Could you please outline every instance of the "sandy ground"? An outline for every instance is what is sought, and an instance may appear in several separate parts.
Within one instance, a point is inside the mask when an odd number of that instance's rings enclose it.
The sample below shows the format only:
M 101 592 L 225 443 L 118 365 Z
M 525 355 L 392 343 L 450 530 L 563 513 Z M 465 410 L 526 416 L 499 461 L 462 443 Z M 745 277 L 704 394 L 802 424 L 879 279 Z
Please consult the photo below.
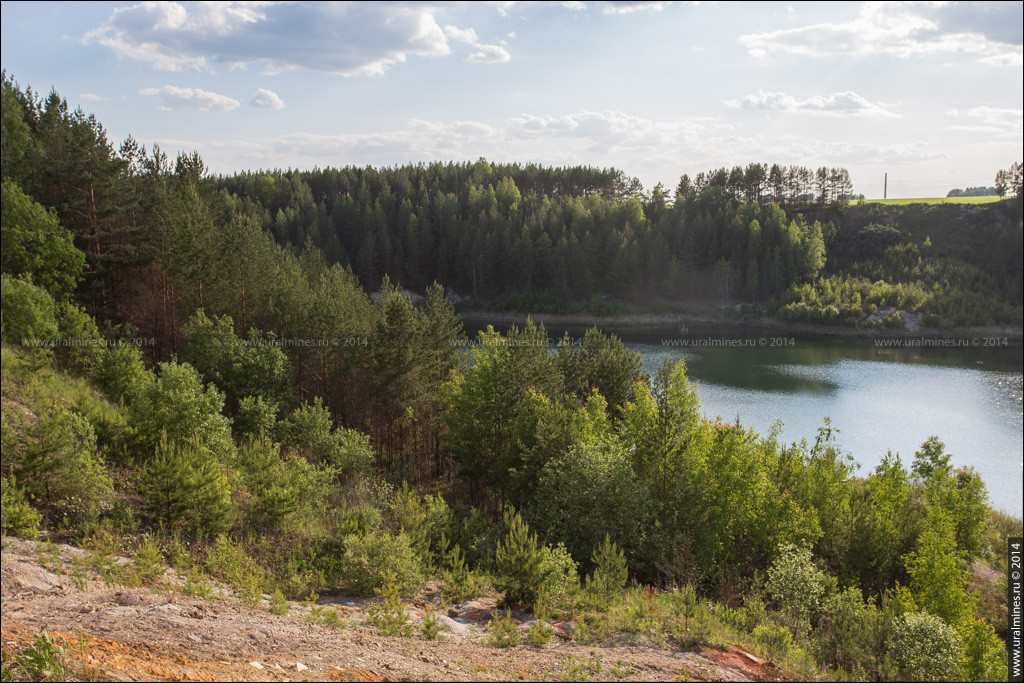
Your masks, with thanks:
M 2 604 L 0 608 L 0 643 L 8 654 L 23 650 L 43 630 L 68 640 L 68 655 L 78 676 L 103 680 L 215 681 L 219 680 L 324 681 L 443 680 L 781 680 L 778 668 L 742 650 L 706 648 L 685 650 L 638 645 L 598 647 L 577 645 L 568 638 L 572 625 L 556 624 L 559 633 L 543 648 L 525 644 L 505 650 L 484 645 L 485 628 L 495 607 L 493 599 L 467 602 L 440 615 L 443 640 L 382 637 L 364 621 L 372 601 L 337 597 L 321 599 L 319 609 L 336 610 L 345 624 L 341 628 L 308 624 L 309 606 L 292 602 L 288 614 L 279 617 L 263 609 L 242 606 L 224 587 L 209 599 L 185 596 L 180 590 L 183 582 L 171 571 L 152 588 L 109 587 L 94 572 L 72 573 L 85 553 L 65 545 L 58 546 L 61 562 L 40 561 L 39 543 L 8 538 L 2 553 Z M 414 623 L 422 617 L 424 604 L 415 601 L 406 609 Z M 529 616 L 512 614 L 524 635 Z

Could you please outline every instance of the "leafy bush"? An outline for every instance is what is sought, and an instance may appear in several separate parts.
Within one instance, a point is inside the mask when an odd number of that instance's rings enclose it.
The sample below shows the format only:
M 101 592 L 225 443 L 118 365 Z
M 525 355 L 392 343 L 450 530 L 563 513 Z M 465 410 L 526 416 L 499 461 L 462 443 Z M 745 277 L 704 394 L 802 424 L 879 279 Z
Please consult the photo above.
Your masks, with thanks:
M 876 608 L 864 603 L 860 589 L 852 587 L 834 594 L 827 599 L 817 628 L 812 634 L 818 659 L 831 667 L 847 671 L 857 671 L 868 665 L 869 636 L 868 625 L 877 620 Z
M 796 547 L 791 544 L 784 544 L 779 549 L 779 557 L 770 568 L 767 587 L 769 592 L 777 603 L 788 625 L 804 631 L 812 621 L 825 607 L 827 598 L 834 590 L 835 580 L 813 565 L 810 549 Z
M 755 627 L 752 635 L 757 642 L 764 647 L 772 655 L 776 657 L 784 657 L 789 651 L 792 646 L 793 642 L 792 634 L 789 629 L 784 626 L 772 623 L 765 623 Z
M 271 596 L 268 609 L 270 613 L 281 616 L 286 615 L 289 611 L 290 607 L 284 595 L 280 589 L 276 588 Z
M 559 544 L 553 547 L 547 546 L 541 548 L 542 561 L 541 568 L 543 579 L 542 592 L 556 599 L 562 596 L 573 593 L 579 588 L 577 565 L 563 543 Z
M 260 396 L 246 396 L 241 399 L 233 420 L 233 425 L 237 436 L 242 439 L 251 438 L 270 437 L 275 433 L 277 422 L 278 404 L 267 400 Z
M 110 509 L 113 497 L 113 483 L 104 468 L 103 459 L 97 451 L 95 434 L 89 422 L 77 412 L 57 408 L 40 414 L 36 422 L 28 431 L 28 441 L 21 467 L 21 474 L 27 494 L 55 512 L 81 518 L 91 511 L 95 513 Z
M 318 396 L 312 404 L 305 403 L 278 424 L 278 434 L 283 445 L 314 463 L 323 463 L 335 467 L 340 474 L 368 473 L 374 462 L 374 454 L 368 437 L 355 430 L 343 428 L 334 429 L 329 411 Z
M 139 346 L 127 344 L 114 344 L 105 346 L 99 355 L 92 373 L 92 380 L 100 390 L 113 401 L 130 405 L 138 399 L 146 387 L 153 382 L 154 378 L 152 373 L 146 369 Z
M 0 321 L 0 337 L 5 342 L 18 345 L 26 345 L 42 356 L 48 358 L 50 354 L 50 347 L 59 335 L 56 304 L 52 296 L 44 289 L 24 280 L 15 278 L 5 273 L 0 276 L 0 307 L 2 314 Z
M 392 534 L 385 532 L 377 532 L 364 535 L 350 535 L 343 538 L 344 552 L 339 561 L 340 574 L 345 588 L 354 595 L 368 597 L 385 586 L 389 576 L 393 578 L 402 596 L 410 596 L 418 592 L 424 581 L 423 571 L 417 560 L 409 539 L 404 533 Z
M 258 605 L 267 581 L 266 572 L 261 564 L 249 554 L 243 544 L 235 542 L 221 534 L 208 552 L 205 565 L 210 574 L 222 580 L 233 587 L 237 596 L 243 603 L 253 607 Z
M 79 306 L 66 302 L 59 302 L 56 308 L 59 340 L 54 349 L 57 362 L 63 367 L 72 368 L 86 373 L 90 372 L 97 362 L 105 343 L 97 327 L 95 320 Z
M 967 681 L 988 681 L 1007 680 L 1007 652 L 1006 645 L 997 635 L 991 624 L 979 618 L 972 618 L 957 630 L 964 648 L 963 678 Z
M 613 438 L 604 438 L 595 443 L 580 443 L 553 457 L 541 470 L 532 503 L 525 511 L 532 528 L 540 530 L 542 537 L 550 542 L 561 541 L 581 563 L 586 562 L 595 547 L 608 535 L 628 557 L 637 560 L 644 551 L 648 540 L 648 530 L 653 524 L 654 505 L 648 488 L 637 475 L 623 445 Z M 606 428 L 607 424 L 598 424 L 598 428 Z
M 31 278 L 56 299 L 71 293 L 75 288 L 85 263 L 85 254 L 75 247 L 72 233 L 60 225 L 56 215 L 24 193 L 17 183 L 4 176 L 2 187 L 2 248 L 0 252 L 0 266 L 5 274 L 23 274 Z
M 144 454 L 151 453 L 159 447 L 162 437 L 172 442 L 191 442 L 224 458 L 233 450 L 229 420 L 223 415 L 224 397 L 214 386 L 204 386 L 199 374 L 189 364 L 161 363 L 159 376 L 144 387 L 138 401 L 131 405 L 131 422 L 142 444 Z
M 954 629 L 936 616 L 925 613 L 909 613 L 896 623 L 890 647 L 890 652 L 900 680 L 913 681 L 950 681 L 958 679 L 963 655 L 961 643 Z
M 182 331 L 187 343 L 183 359 L 196 368 L 205 381 L 215 385 L 225 396 L 227 406 L 232 413 L 236 412 L 242 398 L 249 396 L 261 396 L 271 403 L 285 399 L 291 371 L 288 359 L 272 335 L 268 338 L 253 330 L 246 341 L 235 335 L 233 320 L 228 316 L 208 317 L 199 309 L 188 321 Z
M 2 534 L 28 539 L 35 539 L 38 535 L 38 528 L 41 517 L 28 503 L 25 499 L 23 490 L 17 487 L 16 480 L 12 477 L 9 482 L 7 477 L 2 477 L 0 481 L 0 498 L 2 505 Z
M 929 510 L 927 528 L 918 538 L 917 549 L 904 558 L 910 579 L 910 587 L 917 605 L 921 609 L 941 617 L 947 624 L 956 625 L 967 619 L 973 610 L 972 600 L 967 591 L 967 574 L 963 561 L 957 552 L 954 527 L 948 516 L 940 509 Z

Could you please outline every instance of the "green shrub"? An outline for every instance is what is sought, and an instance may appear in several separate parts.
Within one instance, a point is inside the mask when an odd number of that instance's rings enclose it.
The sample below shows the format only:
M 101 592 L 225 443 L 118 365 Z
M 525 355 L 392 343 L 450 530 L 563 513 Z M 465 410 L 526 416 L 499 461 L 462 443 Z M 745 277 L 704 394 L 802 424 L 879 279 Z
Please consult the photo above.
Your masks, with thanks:
M 493 615 L 488 625 L 487 630 L 488 634 L 484 641 L 487 646 L 498 648 L 507 648 L 520 646 L 521 638 L 516 622 L 512 618 L 509 610 L 503 618 L 499 612 Z
M 379 508 L 369 505 L 361 505 L 354 507 L 349 507 L 347 501 L 342 501 L 341 507 L 338 511 L 338 517 L 335 530 L 337 536 L 342 537 L 350 535 L 367 535 L 380 527 L 383 521 L 383 515 Z
M 330 468 L 319 468 L 299 457 L 283 459 L 279 455 L 278 446 L 264 437 L 246 444 L 238 450 L 236 461 L 245 486 L 251 494 L 249 505 L 249 526 L 260 529 L 273 530 L 285 528 L 294 520 L 302 518 L 302 513 L 307 513 L 304 517 L 322 516 L 325 509 L 325 498 L 329 494 L 334 477 L 334 471 Z
M 496 586 L 503 594 L 500 604 L 501 607 L 530 606 L 536 602 L 539 594 L 544 588 L 546 579 L 544 565 L 545 555 L 539 547 L 536 537 L 530 533 L 528 527 L 519 514 L 510 509 L 505 512 L 505 523 L 509 531 L 506 537 L 499 544 L 496 552 L 495 561 L 497 575 Z
M 165 572 L 163 556 L 157 544 L 147 536 L 140 543 L 136 549 L 132 569 L 137 582 L 143 585 L 151 585 L 161 578 Z
M 268 609 L 270 613 L 281 616 L 288 614 L 290 607 L 282 591 L 278 588 L 276 588 L 271 596 Z
M 636 473 L 625 448 L 617 440 L 609 438 L 595 443 L 576 444 L 564 452 L 554 456 L 541 470 L 532 503 L 524 512 L 532 528 L 537 530 L 550 544 L 561 540 L 577 560 L 585 562 L 607 536 L 630 558 L 637 559 L 648 547 L 649 531 L 654 525 L 654 506 L 649 489 Z M 603 419 L 604 407 L 590 405 L 594 397 L 588 402 L 588 410 L 596 409 Z M 598 422 L 598 429 L 608 426 Z
M 56 214 L 25 194 L 17 183 L 5 176 L 2 186 L 2 211 L 2 248 L 0 252 L 0 265 L 4 274 L 24 274 L 31 278 L 54 297 L 69 295 L 75 288 L 85 263 L 85 254 L 75 247 L 72 233 L 59 224 Z
M 196 370 L 189 365 L 172 362 L 160 364 L 159 377 L 144 386 L 139 399 L 131 404 L 131 420 L 146 455 L 157 449 L 164 435 L 170 442 L 192 442 L 224 459 L 233 451 L 229 419 L 223 415 L 224 397 L 213 385 L 205 386 Z
M 593 573 L 588 576 L 586 586 L 588 591 L 604 603 L 608 601 L 625 586 L 628 576 L 628 571 L 625 556 L 611 540 L 609 536 L 606 536 L 604 542 L 593 551 L 592 560 L 595 565 Z
M 102 458 L 97 451 L 95 433 L 87 420 L 75 411 L 55 409 L 39 415 L 37 421 L 28 431 L 28 441 L 21 467 L 21 475 L 25 490 L 31 499 L 39 501 L 52 511 L 81 520 L 88 514 L 109 510 L 113 500 L 113 483 L 105 471 Z
M 458 604 L 471 599 L 479 595 L 482 589 L 482 580 L 478 573 L 470 569 L 466 563 L 460 546 L 456 545 L 446 554 L 446 561 L 448 568 L 441 573 L 442 583 L 440 591 L 443 600 L 449 603 Z
M 368 437 L 355 430 L 343 428 L 334 429 L 329 411 L 318 396 L 312 404 L 306 403 L 278 423 L 278 436 L 285 448 L 292 449 L 313 463 L 323 463 L 335 467 L 340 474 L 364 474 L 370 471 L 374 463 L 375 457 Z
M 0 337 L 4 342 L 24 346 L 30 349 L 41 358 L 49 358 L 52 345 L 58 337 L 57 311 L 54 299 L 47 291 L 27 281 L 15 278 L 5 273 L 0 276 L 0 307 L 2 314 L 0 321 Z
M 235 334 L 233 321 L 228 315 L 207 317 L 202 309 L 193 314 L 181 331 L 187 343 L 182 359 L 195 368 L 205 381 L 214 385 L 224 394 L 229 411 L 235 413 L 243 397 L 264 396 L 270 404 L 285 400 L 291 372 L 290 362 L 272 334 L 266 338 L 254 329 L 245 341 Z
M 818 660 L 828 666 L 851 672 L 862 669 L 869 664 L 869 640 L 868 625 L 876 622 L 878 616 L 872 612 L 876 609 L 864 603 L 860 589 L 851 587 L 841 592 L 836 593 L 827 600 L 817 629 L 812 632 Z
M 809 627 L 812 620 L 824 609 L 827 599 L 835 589 L 835 580 L 814 565 L 809 549 L 795 547 L 791 544 L 783 544 L 779 550 L 779 556 L 769 570 L 767 589 L 778 605 L 787 624 L 792 628 L 802 631 Z
M 431 605 L 426 608 L 425 613 L 420 625 L 420 633 L 422 637 L 428 640 L 441 640 L 440 627 L 440 623 L 437 617 L 435 608 Z
M 960 678 L 960 667 L 963 656 L 961 643 L 954 629 L 942 621 L 939 617 L 925 613 L 910 613 L 897 621 L 890 646 L 890 652 L 900 680 L 913 681 L 951 681 Z
M 404 533 L 392 534 L 385 532 L 377 532 L 364 535 L 350 535 L 343 538 L 344 551 L 339 562 L 339 571 L 345 588 L 353 595 L 368 597 L 385 586 L 389 576 L 393 578 L 402 596 L 411 596 L 418 592 L 424 581 L 423 572 L 408 538 Z
M 752 634 L 756 642 L 763 646 L 770 654 L 776 657 L 784 657 L 789 651 L 792 646 L 793 642 L 792 634 L 789 629 L 784 626 L 772 623 L 766 623 L 760 625 L 755 628 Z
M 562 542 L 553 547 L 548 546 L 541 548 L 542 561 L 541 568 L 543 579 L 542 591 L 553 598 L 574 594 L 579 589 L 579 581 L 577 564 Z
M 377 596 L 383 598 L 381 603 L 373 606 L 369 611 L 367 621 L 378 629 L 382 635 L 391 636 L 412 637 L 413 629 L 399 594 L 401 589 L 393 573 L 386 572 L 384 585 L 374 590 Z
M 38 535 L 38 529 L 41 518 L 40 514 L 31 507 L 25 499 L 23 490 L 17 487 L 16 480 L 12 477 L 9 482 L 7 477 L 2 477 L 0 481 L 0 493 L 2 493 L 2 534 L 28 539 L 35 539 Z
M 1008 680 L 1006 644 L 998 637 L 991 624 L 979 618 L 972 618 L 957 630 L 964 648 L 963 679 L 967 681 L 995 681 Z
M 258 604 L 267 581 L 266 572 L 259 562 L 253 559 L 242 544 L 235 542 L 221 534 L 208 552 L 206 566 L 210 574 L 224 581 L 233 587 L 238 597 L 244 604 L 254 607 Z
M 72 368 L 85 373 L 91 372 L 97 363 L 106 342 L 100 334 L 94 319 L 79 306 L 66 302 L 59 302 L 56 307 L 58 330 L 58 339 L 54 351 L 57 362 L 63 367 Z
M 228 479 L 215 454 L 199 443 L 189 443 L 179 447 L 165 438 L 157 446 L 156 453 L 144 471 L 140 491 L 146 497 L 145 506 L 147 512 L 170 528 L 181 530 L 192 536 L 213 536 L 228 529 L 233 521 L 234 511 Z
M 544 647 L 551 639 L 554 634 L 554 628 L 548 623 L 549 617 L 547 606 L 547 596 L 542 594 L 534 608 L 534 619 L 529 625 L 527 629 L 527 641 L 532 645 L 539 647 Z
M 270 437 L 275 433 L 277 423 L 278 407 L 277 402 L 269 401 L 260 396 L 246 396 L 241 399 L 233 420 L 233 426 L 236 434 L 240 439 Z
M 100 353 L 92 373 L 92 381 L 111 400 L 129 405 L 133 404 L 141 395 L 145 388 L 155 380 L 153 374 L 146 369 L 139 346 L 127 344 L 112 344 L 104 347 Z
M 65 681 L 71 679 L 73 674 L 69 667 L 66 656 L 66 648 L 45 631 L 36 635 L 31 646 L 15 656 L 15 660 L 24 679 L 31 681 Z
M 927 528 L 919 536 L 916 550 L 904 557 L 911 588 L 916 604 L 919 608 L 942 618 L 947 624 L 956 625 L 962 623 L 973 611 L 972 599 L 967 590 L 967 578 L 966 569 L 957 549 L 954 527 L 948 515 L 938 509 L 929 510 Z

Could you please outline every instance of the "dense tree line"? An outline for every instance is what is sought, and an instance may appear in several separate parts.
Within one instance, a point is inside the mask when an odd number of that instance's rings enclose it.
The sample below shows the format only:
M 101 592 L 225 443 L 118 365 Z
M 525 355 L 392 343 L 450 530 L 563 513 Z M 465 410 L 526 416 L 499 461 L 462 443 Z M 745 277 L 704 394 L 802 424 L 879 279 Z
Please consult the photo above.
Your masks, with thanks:
M 977 187 L 968 187 L 964 189 L 956 188 L 949 191 L 946 196 L 949 197 L 960 197 L 983 196 L 994 196 L 998 194 L 997 189 L 993 186 L 988 187 L 981 186 Z

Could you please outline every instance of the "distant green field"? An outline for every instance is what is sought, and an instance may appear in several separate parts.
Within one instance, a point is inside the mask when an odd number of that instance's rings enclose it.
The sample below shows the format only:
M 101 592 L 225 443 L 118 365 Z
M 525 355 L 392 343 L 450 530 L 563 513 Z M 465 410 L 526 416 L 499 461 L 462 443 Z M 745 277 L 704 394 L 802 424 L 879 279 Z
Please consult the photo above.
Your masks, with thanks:
M 918 203 L 933 204 L 980 204 L 996 202 L 1005 199 L 998 196 L 969 196 L 967 197 L 914 198 L 907 199 L 863 200 L 863 203 L 875 203 L 889 205 L 906 205 Z

